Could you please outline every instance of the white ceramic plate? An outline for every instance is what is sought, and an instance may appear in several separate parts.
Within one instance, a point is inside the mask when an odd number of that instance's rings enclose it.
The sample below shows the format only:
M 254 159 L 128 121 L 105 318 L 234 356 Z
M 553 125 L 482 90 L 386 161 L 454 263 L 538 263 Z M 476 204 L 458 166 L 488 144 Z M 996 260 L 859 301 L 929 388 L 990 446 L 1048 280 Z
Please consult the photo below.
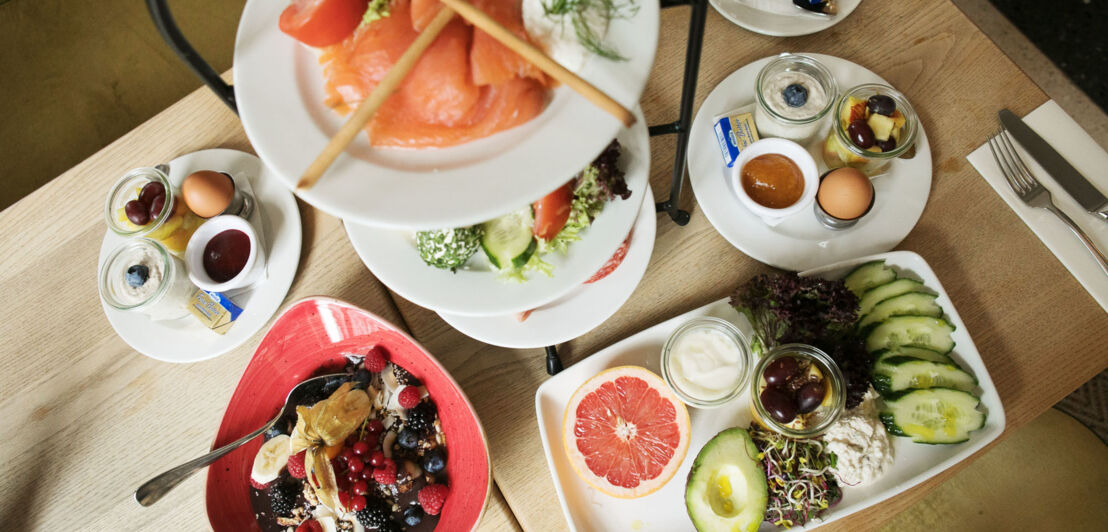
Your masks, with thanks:
M 693 317 L 714 316 L 733 322 L 750 338 L 752 332 L 749 322 L 723 299 L 649 328 L 600 351 L 549 379 L 536 392 L 536 406 L 541 439 L 560 502 L 567 522 L 575 530 L 623 530 L 666 531 L 693 530 L 684 505 L 685 481 L 693 460 L 706 442 L 723 429 L 736 426 L 747 427 L 751 421 L 748 392 L 716 410 L 689 408 L 691 427 L 690 447 L 681 467 L 672 479 L 658 491 L 639 499 L 615 499 L 591 488 L 575 474 L 565 455 L 562 437 L 562 421 L 566 404 L 579 385 L 604 369 L 622 365 L 640 365 L 660 374 L 660 353 L 664 343 L 673 330 Z M 823 521 L 816 521 L 801 529 L 810 529 L 863 509 L 909 489 L 979 451 L 1000 435 L 1005 427 L 1004 410 L 994 385 L 968 332 L 945 291 L 926 262 L 916 253 L 899 251 L 839 263 L 801 274 L 839 278 L 862 262 L 883 258 L 903 276 L 916 277 L 939 294 L 937 301 L 947 314 L 946 319 L 956 326 L 953 358 L 979 379 L 982 407 L 988 415 L 985 427 L 970 434 L 969 442 L 953 445 L 917 445 L 906 438 L 892 437 L 895 460 L 892 468 L 870 485 L 857 487 L 843 486 L 843 499 L 825 514 Z M 774 526 L 762 525 L 763 530 L 778 530 Z
M 828 17 L 812 14 L 807 14 L 796 8 L 797 15 L 787 15 L 759 10 L 735 0 L 710 0 L 711 5 L 725 18 L 733 23 L 750 31 L 771 36 L 797 36 L 815 33 L 825 30 L 839 23 L 853 12 L 862 0 L 838 0 L 838 14 Z M 791 0 L 777 0 L 786 7 L 791 7 Z
M 306 201 L 331 215 L 362 224 L 410 229 L 429 229 L 468 225 L 496 217 L 551 190 L 593 159 L 622 128 L 619 122 L 564 85 L 554 90 L 545 110 L 530 122 L 493 136 L 456 147 L 424 150 L 371 148 L 365 135 L 360 135 L 314 188 L 298 194 Z M 236 36 L 234 63 L 235 94 L 244 129 L 261 158 L 290 189 L 346 120 L 324 106 L 324 80 L 315 53 L 278 30 L 277 21 L 287 2 L 271 0 L 248 0 Z M 634 109 L 645 86 L 657 49 L 659 6 L 657 2 L 642 2 L 634 18 L 613 21 L 606 41 L 630 58 L 621 63 L 590 57 L 578 74 L 625 106 Z
M 636 111 L 639 121 L 629 130 L 622 130 L 617 137 L 623 148 L 619 163 L 626 171 L 626 180 L 632 194 L 628 199 L 609 202 L 579 241 L 572 244 L 567 255 L 547 254 L 542 258 L 554 266 L 553 278 L 537 272 L 528 272 L 529 281 L 522 283 L 500 280 L 483 254 L 478 252 L 464 268 L 455 273 L 426 265 L 419 256 L 412 231 L 389 229 L 346 222 L 347 233 L 355 249 L 366 265 L 380 281 L 404 298 L 431 310 L 463 316 L 501 316 L 539 307 L 555 300 L 577 288 L 604 264 L 630 231 L 647 194 L 649 175 L 649 136 L 640 111 Z M 541 197 L 541 193 L 517 205 L 510 206 L 505 212 L 522 207 Z M 562 176 L 561 185 L 578 172 L 579 168 Z
M 581 286 L 559 299 L 534 310 L 524 322 L 519 322 L 514 315 L 486 317 L 470 317 L 438 313 L 448 324 L 464 334 L 488 344 L 511 348 L 535 348 L 558 344 L 584 335 L 611 317 L 629 298 L 643 277 L 652 254 L 656 229 L 656 217 L 652 192 L 648 193 L 640 209 L 625 258 L 616 270 L 600 281 Z
M 169 180 L 178 187 L 185 177 L 198 170 L 215 170 L 248 177 L 259 207 L 250 217 L 251 224 L 262 227 L 266 246 L 267 264 L 267 278 L 243 293 L 235 293 L 231 299 L 245 310 L 224 336 L 205 328 L 192 314 L 178 320 L 154 321 L 139 313 L 116 310 L 101 302 L 108 319 L 119 336 L 135 350 L 154 359 L 170 362 L 195 362 L 216 357 L 240 345 L 252 337 L 276 313 L 287 294 L 299 264 L 302 236 L 299 212 L 293 195 L 273 177 L 257 157 L 247 153 L 226 149 L 208 149 L 184 155 L 170 162 Z M 109 253 L 126 240 L 108 229 L 101 247 L 99 264 L 101 268 Z
M 772 57 L 746 65 L 723 80 L 704 101 L 693 122 L 688 151 L 690 181 L 700 209 L 720 234 L 734 246 L 756 260 L 785 269 L 800 271 L 855 257 L 887 251 L 895 247 L 913 229 L 922 213 L 930 192 L 932 165 L 928 139 L 921 123 L 916 143 L 916 155 L 911 159 L 895 159 L 885 175 L 873 179 L 876 197 L 872 210 L 852 228 L 835 232 L 820 225 L 811 209 L 793 216 L 771 228 L 740 203 L 732 186 L 728 169 L 723 162 L 713 129 L 714 117 L 753 103 L 755 79 L 758 72 Z M 815 58 L 824 64 L 836 78 L 841 93 L 859 84 L 874 82 L 888 84 L 876 74 L 850 61 L 821 54 L 804 54 Z M 826 120 L 822 131 L 808 147 L 816 161 L 821 174 L 828 169 L 822 158 L 822 146 L 833 120 Z

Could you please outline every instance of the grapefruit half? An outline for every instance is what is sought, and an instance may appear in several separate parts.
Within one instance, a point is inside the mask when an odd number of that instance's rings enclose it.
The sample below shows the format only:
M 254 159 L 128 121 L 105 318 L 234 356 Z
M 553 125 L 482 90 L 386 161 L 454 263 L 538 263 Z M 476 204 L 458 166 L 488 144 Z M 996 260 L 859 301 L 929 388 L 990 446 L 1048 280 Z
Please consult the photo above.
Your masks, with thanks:
M 634 366 L 621 366 L 606 370 L 588 380 L 575 391 L 566 408 L 563 423 L 563 441 L 569 460 L 577 474 L 592 487 L 606 494 L 621 498 L 638 498 L 656 491 L 672 478 L 685 457 L 689 442 L 689 417 L 685 406 L 672 393 L 661 378 L 645 368 Z

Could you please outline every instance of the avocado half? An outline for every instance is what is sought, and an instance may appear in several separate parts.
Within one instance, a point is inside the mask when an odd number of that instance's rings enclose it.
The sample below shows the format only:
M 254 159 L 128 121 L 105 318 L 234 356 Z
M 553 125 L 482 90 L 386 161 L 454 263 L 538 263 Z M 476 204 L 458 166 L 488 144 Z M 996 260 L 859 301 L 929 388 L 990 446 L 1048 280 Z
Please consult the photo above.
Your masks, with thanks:
M 740 428 L 731 428 L 721 432 L 714 437 L 702 448 L 694 461 L 687 480 L 685 499 L 687 511 L 693 524 L 699 532 L 734 531 L 756 532 L 763 520 L 768 499 L 768 487 L 764 471 L 758 456 L 758 450 L 747 430 Z

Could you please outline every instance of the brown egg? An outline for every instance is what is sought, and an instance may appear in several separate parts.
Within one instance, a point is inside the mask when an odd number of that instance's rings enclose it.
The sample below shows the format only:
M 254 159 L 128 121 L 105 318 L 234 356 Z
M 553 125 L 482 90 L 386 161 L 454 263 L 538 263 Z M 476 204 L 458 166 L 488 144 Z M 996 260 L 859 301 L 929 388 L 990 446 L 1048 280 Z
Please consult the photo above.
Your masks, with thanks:
M 235 187 L 231 178 L 225 174 L 208 170 L 194 172 L 186 177 L 181 186 L 181 194 L 185 203 L 194 213 L 203 218 L 211 218 L 224 212 L 233 200 Z
M 867 176 L 858 169 L 846 167 L 831 171 L 822 179 L 817 194 L 817 201 L 820 207 L 831 216 L 844 220 L 851 220 L 862 216 L 869 208 L 874 196 L 874 190 L 871 182 Z

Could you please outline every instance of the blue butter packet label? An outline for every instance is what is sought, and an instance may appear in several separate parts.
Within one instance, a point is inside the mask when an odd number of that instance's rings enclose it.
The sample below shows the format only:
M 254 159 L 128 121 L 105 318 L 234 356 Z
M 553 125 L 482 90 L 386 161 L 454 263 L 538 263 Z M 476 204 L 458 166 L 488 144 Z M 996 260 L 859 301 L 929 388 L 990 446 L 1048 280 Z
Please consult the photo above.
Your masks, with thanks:
M 714 125 L 715 135 L 725 163 L 727 167 L 732 167 L 742 150 L 759 139 L 752 113 L 732 112 L 718 118 Z
M 224 294 L 201 289 L 197 289 L 190 301 L 189 308 L 190 312 L 209 328 L 219 334 L 225 334 L 244 310 Z

